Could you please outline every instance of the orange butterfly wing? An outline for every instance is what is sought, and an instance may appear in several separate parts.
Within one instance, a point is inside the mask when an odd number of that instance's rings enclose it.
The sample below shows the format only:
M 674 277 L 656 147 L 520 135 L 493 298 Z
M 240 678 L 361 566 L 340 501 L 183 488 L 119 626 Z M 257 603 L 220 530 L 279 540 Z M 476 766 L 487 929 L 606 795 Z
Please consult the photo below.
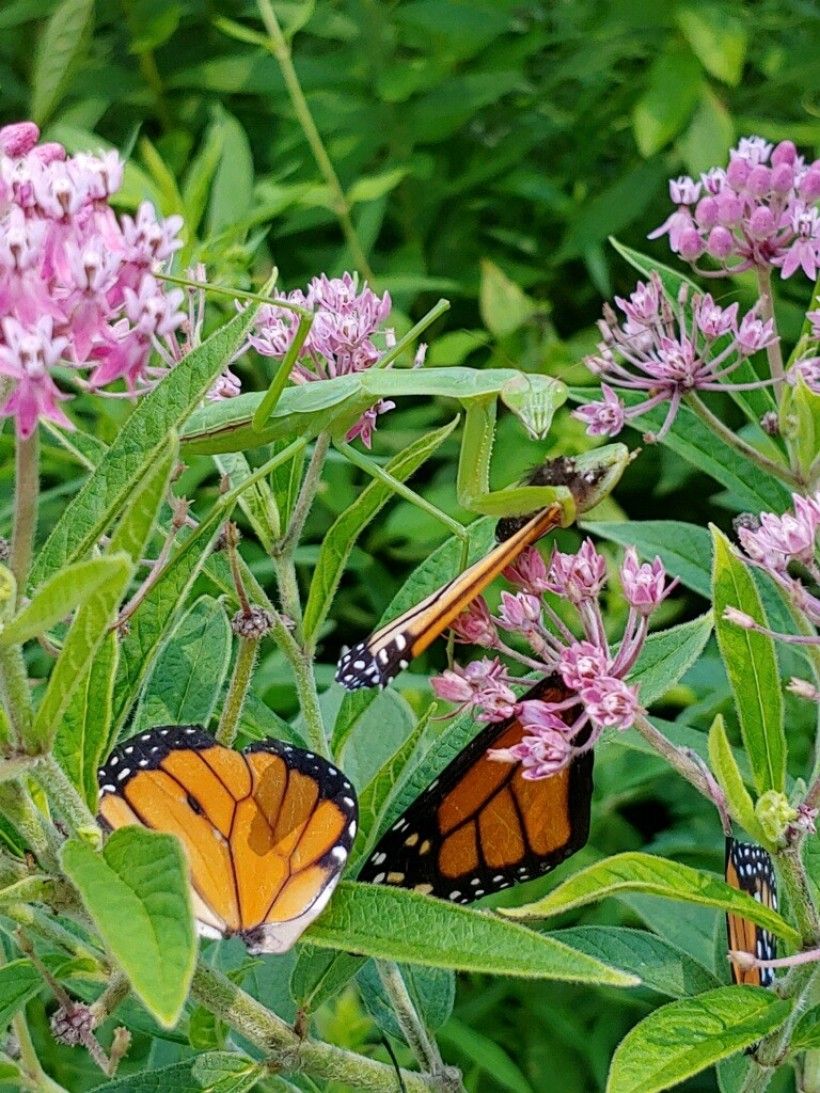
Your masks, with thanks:
M 731 838 L 726 838 L 725 878 L 728 885 L 736 889 L 747 892 L 764 905 L 777 910 L 777 897 L 776 880 L 771 857 L 763 848 L 753 843 L 743 843 Z M 730 950 L 742 951 L 759 959 L 773 959 L 776 955 L 776 944 L 773 935 L 767 930 L 736 914 L 726 914 L 728 946 Z M 735 961 L 730 961 L 733 983 L 768 986 L 775 980 L 773 970 L 769 968 L 749 969 L 742 968 Z
M 194 726 L 167 726 L 143 733 L 117 748 L 99 773 L 101 818 L 110 829 L 134 823 L 178 836 L 188 858 L 195 915 L 205 936 L 241 935 L 253 951 L 282 951 L 290 946 L 326 904 L 347 859 L 356 830 L 357 810 L 355 791 L 340 770 L 319 756 L 281 741 L 267 740 L 252 744 L 242 753 L 218 745 L 208 733 Z

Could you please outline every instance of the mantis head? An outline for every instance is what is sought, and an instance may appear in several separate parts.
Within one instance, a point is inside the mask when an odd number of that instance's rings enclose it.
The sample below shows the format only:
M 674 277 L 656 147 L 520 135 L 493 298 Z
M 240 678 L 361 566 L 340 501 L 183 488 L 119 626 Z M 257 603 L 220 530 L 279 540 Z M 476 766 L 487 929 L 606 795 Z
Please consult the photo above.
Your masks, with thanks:
M 500 391 L 500 397 L 503 403 L 517 416 L 534 439 L 544 439 L 548 433 L 556 410 L 567 400 L 567 387 L 559 380 L 546 375 L 521 373 L 504 383 Z

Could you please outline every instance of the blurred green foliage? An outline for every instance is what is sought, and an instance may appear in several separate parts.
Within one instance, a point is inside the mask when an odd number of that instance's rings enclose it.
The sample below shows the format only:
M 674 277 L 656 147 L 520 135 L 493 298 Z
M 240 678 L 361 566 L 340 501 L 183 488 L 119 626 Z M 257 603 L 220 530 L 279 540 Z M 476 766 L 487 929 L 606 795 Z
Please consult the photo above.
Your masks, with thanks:
M 350 207 L 352 223 L 378 288 L 391 290 L 404 326 L 442 294 L 454 304 L 431 338 L 431 363 L 511 364 L 586 383 L 579 359 L 594 342 L 601 297 L 629 287 L 633 276 L 606 242 L 609 235 L 646 250 L 645 235 L 668 215 L 667 178 L 725 162 L 727 148 L 742 134 L 794 140 L 811 155 L 820 151 L 820 13 L 808 0 L 646 3 L 641 0 L 285 0 L 275 4 L 304 94 Z M 353 267 L 326 180 L 316 165 L 275 58 L 255 39 L 262 29 L 255 3 L 194 0 L 6 0 L 0 7 L 0 104 L 4 122 L 31 116 L 72 150 L 110 142 L 130 158 L 121 206 L 149 198 L 165 213 L 182 212 L 191 232 L 184 258 L 206 262 L 210 280 L 241 288 L 257 284 L 273 262 L 287 288 Z M 630 1025 L 666 998 L 645 988 L 630 992 L 463 977 L 441 1041 L 445 1057 L 463 1067 L 469 1090 L 542 1093 L 545 1074 L 565 1093 L 600 1090 L 613 1049 Z M 577 866 L 618 851 L 646 848 L 701 867 L 720 868 L 719 833 L 693 792 L 655 759 L 606 743 L 599 750 L 593 832 Z M 337 645 L 368 630 L 409 571 L 443 538 L 440 528 L 419 511 L 397 502 L 354 551 L 319 671 L 320 686 L 329 683 Z M 653 449 L 630 470 L 616 501 L 633 518 L 663 517 L 673 490 L 677 517 L 727 526 L 733 500 L 676 458 Z M 723 924 L 719 915 L 633 897 L 570 915 L 559 924 L 647 924 L 727 981 Z M 135 1041 L 122 1073 L 177 1063 L 197 1049 L 223 1047 L 227 1032 L 203 1011 L 193 1011 L 187 1030 L 165 1033 L 129 1002 Z M 729 688 L 713 648 L 667 699 L 666 717 L 703 730 L 721 710 L 733 726 Z M 361 488 L 357 473 L 340 460 L 330 464 L 299 561 L 308 576 L 323 534 Z M 350 988 L 319 1013 L 321 1031 L 339 1043 L 386 1053 L 359 996 Z M 33 1033 L 54 1077 L 72 1091 L 93 1088 L 100 1076 L 84 1056 L 50 1041 L 42 996 L 29 1005 Z M 445 419 L 449 408 L 430 403 L 397 411 L 378 435 L 375 452 L 385 458 Z M 259 663 L 255 692 L 283 715 L 293 713 L 293 691 L 282 658 L 270 653 Z M 538 453 L 507 419 L 501 423 L 495 461 L 498 484 L 512 480 Z M 58 449 L 47 448 L 46 527 L 77 483 L 76 468 Z M 454 514 L 453 439 L 423 485 L 427 496 Z M 129 409 L 117 402 L 78 404 L 87 427 L 109 442 Z M 574 451 L 586 443 L 579 427 L 564 417 L 542 450 Z M 260 997 L 284 1014 L 290 1002 L 282 982 L 263 981 L 251 967 Z M 804 287 L 787 284 L 782 329 L 793 332 Z M 7 528 L 10 438 L 3 434 L 0 521 Z M 792 754 L 802 760 L 800 705 L 787 695 Z M 525 902 L 552 886 L 549 878 L 496 898 L 498 903 Z M 217 482 L 204 459 L 186 470 L 186 490 Z M 247 554 L 258 577 L 272 586 L 272 570 L 262 550 L 249 541 Z M 246 386 L 261 386 L 267 373 L 258 359 L 240 366 Z M 704 603 L 693 593 L 677 598 L 678 618 L 695 617 Z M 222 946 L 218 961 L 235 971 L 244 957 L 234 944 Z M 691 1091 L 717 1089 L 713 1074 L 689 1082 Z M 608 612 L 615 627 L 625 611 L 613 592 Z M 748 300 L 749 287 L 739 280 L 728 291 Z M 727 1067 L 720 1088 L 737 1088 Z

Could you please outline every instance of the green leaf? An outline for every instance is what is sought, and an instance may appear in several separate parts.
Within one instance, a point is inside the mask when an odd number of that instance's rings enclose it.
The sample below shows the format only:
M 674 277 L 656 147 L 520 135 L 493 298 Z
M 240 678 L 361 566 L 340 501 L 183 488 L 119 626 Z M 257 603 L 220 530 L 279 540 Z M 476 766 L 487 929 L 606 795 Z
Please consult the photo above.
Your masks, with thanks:
M 137 1072 L 96 1086 L 93 1093 L 201 1093 L 201 1087 L 198 1081 L 193 1077 L 192 1070 L 195 1060 L 189 1060 L 152 1070 L 141 1069 Z
M 377 200 L 389 193 L 401 182 L 408 172 L 408 167 L 396 167 L 378 174 L 357 179 L 347 191 L 347 200 L 350 205 Z
M 73 76 L 90 43 L 94 22 L 94 0 L 64 0 L 54 10 L 43 31 L 37 46 L 31 80 L 32 89 L 31 116 L 41 126 L 46 122 L 57 106 L 66 90 L 71 86 Z
M 347 881 L 340 883 L 326 912 L 312 925 L 304 937 L 312 944 L 402 962 L 467 971 L 625 986 L 636 984 L 635 978 L 558 943 L 546 936 L 486 913 L 402 889 Z
M 313 1012 L 339 992 L 364 965 L 366 958 L 343 952 L 317 948 L 303 941 L 298 948 L 298 954 L 290 979 L 290 993 L 297 1004 L 308 1012 Z
M 230 663 L 232 640 L 230 625 L 222 604 L 208 595 L 197 600 L 176 625 L 158 655 L 142 693 L 130 730 L 131 735 L 164 724 L 193 724 L 207 726 L 218 703 Z
M 144 468 L 165 451 L 173 433 L 196 407 L 242 341 L 252 322 L 256 309 L 252 306 L 216 331 L 192 352 L 143 398 L 120 430 L 115 440 L 77 495 L 68 504 L 36 559 L 31 582 L 36 586 L 66 564 L 84 555 L 98 539 L 125 501 L 136 478 L 141 477 Z
M 116 829 L 99 855 L 85 843 L 72 838 L 62 849 L 62 864 L 67 875 L 79 891 L 82 901 L 110 954 L 116 960 L 150 1013 L 165 1027 L 172 1028 L 181 1017 L 196 959 L 197 942 L 192 915 L 187 861 L 177 838 L 136 827 Z
M 267 554 L 271 554 L 275 543 L 281 535 L 281 523 L 277 503 L 270 486 L 262 479 L 242 493 L 239 504 Z M 227 476 L 231 486 L 237 486 L 244 482 L 253 472 L 243 453 L 226 453 L 214 457 L 214 461 L 222 474 Z
M 394 495 L 390 486 L 378 480 L 373 480 L 361 492 L 354 503 L 336 520 L 324 537 L 314 572 L 304 613 L 303 630 L 306 640 L 310 641 L 318 632 L 327 615 L 351 551 L 360 533 Z M 392 476 L 402 482 L 415 472 L 440 446 L 454 430 L 458 422 L 457 417 L 447 425 L 421 436 L 383 468 Z
M 634 107 L 632 117 L 633 132 L 640 152 L 645 158 L 655 155 L 683 130 L 691 115 L 700 93 L 702 78 L 698 64 L 692 54 L 675 43 L 655 60 L 650 70 L 647 88 Z
M 707 598 L 711 595 L 711 537 L 706 529 L 694 524 L 670 520 L 652 520 L 648 521 L 582 521 L 578 524 L 582 530 L 625 546 L 634 546 L 641 557 L 650 560 L 658 555 L 668 572 L 679 579 L 685 586 Z
M 142 557 L 151 538 L 159 511 L 168 488 L 172 471 L 177 462 L 178 446 L 176 435 L 172 432 L 166 439 L 167 450 L 150 465 L 129 497 L 120 520 L 113 533 L 106 552 L 112 554 L 121 551 L 127 554 L 136 567 Z
M 5 1030 L 15 1013 L 20 1009 L 44 987 L 43 979 L 28 959 L 17 959 L 0 967 L 0 1029 Z
M 693 176 L 697 177 L 717 163 L 726 162 L 727 151 L 733 143 L 735 136 L 735 128 L 731 115 L 722 103 L 707 86 L 702 88 L 700 101 L 687 131 L 682 140 L 682 146 L 687 168 Z
M 719 986 L 720 982 L 714 975 L 686 953 L 661 937 L 643 930 L 612 926 L 584 926 L 552 932 L 550 936 L 607 963 L 639 977 L 643 985 L 675 998 L 687 997 Z
M 725 535 L 713 526 L 712 531 L 714 547 L 713 588 L 716 635 L 734 697 L 743 740 L 754 773 L 756 789 L 761 793 L 772 789 L 782 793 L 785 784 L 787 747 L 784 729 L 783 699 L 774 642 L 766 635 L 745 629 L 723 619 L 725 608 L 733 607 L 749 615 L 764 627 L 768 624 L 755 582 L 747 566 L 737 557 Z
M 439 1033 L 438 1038 L 444 1046 L 459 1051 L 471 1068 L 476 1067 L 487 1076 L 493 1089 L 509 1091 L 507 1093 L 534 1093 L 534 1089 L 506 1051 L 492 1039 L 454 1017 Z
M 649 636 L 629 680 L 630 684 L 640 684 L 640 701 L 645 705 L 650 705 L 661 697 L 676 684 L 697 659 L 705 646 L 712 631 L 712 613 L 708 612 L 698 618 Z
M 790 1050 L 794 1052 L 820 1048 L 820 1006 L 815 1006 L 802 1016 L 793 1031 L 790 1043 Z
M 768 847 L 769 841 L 755 815 L 754 804 L 748 792 L 725 731 L 723 715 L 717 714 L 709 731 L 709 756 L 712 770 L 726 797 L 731 815 L 746 831 L 754 840 Z
M 96 654 L 87 666 L 62 717 L 53 743 L 53 754 L 83 797 L 92 812 L 96 812 L 98 797 L 97 770 L 108 751 L 111 740 L 111 726 L 114 680 L 119 660 L 119 640 L 114 632 L 108 632 Z
M 408 992 L 426 1028 L 433 1030 L 439 1029 L 450 1017 L 453 1007 L 455 992 L 455 979 L 453 971 L 437 968 L 423 968 L 412 965 L 400 965 L 400 971 Z M 380 1029 L 395 1038 L 406 1042 L 391 1003 L 374 962 L 368 961 L 358 973 L 357 980 L 364 1005 Z
M 28 743 L 33 750 L 40 750 L 50 746 L 75 691 L 87 677 L 87 673 L 115 618 L 118 605 L 132 573 L 132 561 L 122 553 L 109 558 L 112 563 L 109 578 L 78 610 L 64 642 L 63 647 L 50 676 L 45 694 L 36 713 L 31 730 L 31 739 Z
M 479 303 L 482 320 L 487 329 L 497 338 L 503 338 L 513 333 L 527 322 L 535 312 L 536 305 L 500 268 L 488 259 L 481 259 L 481 279 Z
M 268 1068 L 265 1063 L 261 1063 L 235 1052 L 219 1051 L 200 1055 L 193 1064 L 192 1075 L 205 1093 L 242 1093 L 253 1088 L 267 1074 Z
M 519 907 L 502 908 L 500 913 L 515 918 L 535 918 L 546 917 L 625 892 L 640 892 L 710 907 L 740 915 L 793 943 L 798 941 L 799 933 L 775 911 L 759 903 L 746 893 L 731 887 L 713 874 L 698 870 L 674 861 L 641 852 L 626 852 L 598 862 L 581 870 L 536 902 Z
M 218 121 L 223 143 L 223 153 L 217 168 L 212 187 L 208 215 L 208 229 L 210 235 L 231 228 L 245 217 L 253 202 L 254 168 L 253 157 L 248 136 L 238 119 L 225 111 L 221 111 Z
M 676 8 L 675 18 L 696 57 L 710 75 L 731 86 L 737 86 L 741 79 L 748 41 L 746 31 L 739 19 L 728 11 L 726 5 L 700 3 Z
M 42 585 L 29 603 L 0 633 L 0 644 L 12 644 L 21 643 L 46 632 L 58 622 L 64 619 L 109 581 L 116 578 L 122 568 L 122 560 L 110 557 L 99 557 L 74 564 L 52 577 Z
M 677 1084 L 750 1045 L 782 1025 L 790 1011 L 791 1003 L 762 988 L 743 986 L 729 986 L 710 991 L 695 998 L 672 1002 L 653 1012 L 630 1031 L 618 1047 L 613 1057 L 607 1085 L 607 1093 L 655 1093 Z
M 797 455 L 800 469 L 804 475 L 810 475 L 810 469 L 820 449 L 820 395 L 809 388 L 802 376 L 797 376 L 795 382 L 784 385 L 780 411 L 781 432 Z

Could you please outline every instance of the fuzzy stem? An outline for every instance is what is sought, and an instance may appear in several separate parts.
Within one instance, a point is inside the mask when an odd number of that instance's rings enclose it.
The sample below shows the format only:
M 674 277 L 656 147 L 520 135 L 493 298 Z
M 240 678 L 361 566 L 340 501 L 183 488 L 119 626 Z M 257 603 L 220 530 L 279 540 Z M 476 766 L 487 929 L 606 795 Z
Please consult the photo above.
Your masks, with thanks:
M 350 1088 L 395 1093 L 397 1086 L 397 1075 L 394 1068 L 334 1046 L 299 1037 L 292 1028 L 220 973 L 200 961 L 194 974 L 191 991 L 193 997 L 208 1010 L 266 1053 L 269 1059 L 284 1071 L 308 1074 L 317 1079 L 347 1083 Z M 440 1084 L 430 1076 L 403 1070 L 400 1076 L 408 1093 L 441 1088 Z
M 768 1087 L 774 1074 L 781 1064 L 786 1054 L 795 1026 L 806 1009 L 812 1003 L 820 975 L 820 966 L 816 965 L 795 967 L 784 982 L 783 996 L 793 1000 L 792 1009 L 784 1024 L 764 1039 L 753 1056 L 753 1064 L 739 1093 L 763 1093 Z
M 232 747 L 238 727 L 242 710 L 251 682 L 259 645 L 259 638 L 240 638 L 232 676 L 216 734 L 216 740 L 225 747 Z
M 77 836 L 97 847 L 102 844 L 101 834 L 95 818 L 77 790 L 53 756 L 47 755 L 41 757 L 33 774 L 50 799 L 54 803 Z
M 375 278 L 351 219 L 350 208 L 340 182 L 311 113 L 292 60 L 291 49 L 285 37 L 269 0 L 257 0 L 257 5 L 269 39 L 269 49 L 279 65 L 297 119 L 301 127 L 317 165 L 331 194 L 331 203 L 357 269 L 372 284 Z
M 18 782 L 5 782 L 0 785 L 0 811 L 10 822 L 22 837 L 26 846 L 31 850 L 41 867 L 51 872 L 59 872 L 58 854 L 60 842 L 58 834 L 46 817 L 36 808 L 24 786 Z
M 39 491 L 39 435 L 36 429 L 28 439 L 17 439 L 15 454 L 15 492 L 10 567 L 16 579 L 18 600 L 24 595 L 32 556 L 37 523 L 37 511 Z
M 20 1063 L 28 1081 L 26 1087 L 39 1093 L 67 1093 L 64 1087 L 52 1080 L 43 1070 L 33 1044 L 24 1013 L 19 1011 L 13 1019 L 12 1026 L 19 1045 Z
M 800 489 L 804 484 L 801 478 L 792 470 L 769 458 L 741 438 L 714 415 L 695 393 L 690 393 L 685 400 L 687 404 L 700 419 L 728 446 L 738 452 L 753 463 L 765 473 L 782 481 L 793 489 Z
M 762 266 L 757 268 L 757 279 L 761 305 L 761 314 L 764 321 L 773 320 L 775 332 L 777 331 L 771 286 L 771 268 Z M 766 348 L 771 375 L 775 381 L 775 393 L 779 396 L 785 376 L 781 345 L 779 339 Z
M 694 761 L 687 752 L 673 744 L 643 715 L 639 715 L 634 722 L 635 729 L 678 773 L 713 804 L 717 804 L 714 795 L 714 789 L 710 784 L 699 764 Z
M 812 894 L 802 855 L 802 840 L 797 840 L 776 854 L 781 876 L 788 895 L 788 903 L 801 935 L 803 949 L 812 949 L 820 945 L 820 918 Z
M 29 738 L 33 715 L 27 672 L 21 648 L 18 645 L 0 646 L 0 698 L 8 716 L 12 737 L 10 742 L 13 747 L 23 747 Z
M 464 1089 L 458 1069 L 445 1066 L 436 1043 L 428 1031 L 416 1009 L 408 990 L 399 967 L 395 962 L 382 960 L 376 962 L 379 978 L 389 998 L 399 1025 L 404 1036 L 419 1064 L 442 1082 L 442 1087 L 456 1091 Z
M 321 480 L 321 474 L 330 444 L 330 435 L 322 432 L 317 438 L 287 530 L 277 547 L 277 553 L 284 556 L 294 550 L 299 541 Z
M 112 977 L 108 985 L 103 992 L 90 1007 L 95 1026 L 96 1028 L 111 1016 L 130 993 L 130 984 L 127 978 L 121 973 L 117 972 Z

